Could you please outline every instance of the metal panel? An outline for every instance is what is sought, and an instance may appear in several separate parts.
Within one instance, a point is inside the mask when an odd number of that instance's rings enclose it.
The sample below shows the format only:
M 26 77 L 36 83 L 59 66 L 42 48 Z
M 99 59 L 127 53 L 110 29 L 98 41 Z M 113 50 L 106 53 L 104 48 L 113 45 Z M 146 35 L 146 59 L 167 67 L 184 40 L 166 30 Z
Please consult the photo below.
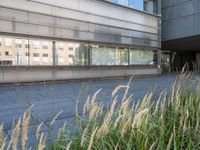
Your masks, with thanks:
M 55 1 L 48 1 L 48 4 L 42 4 L 46 1 L 39 0 L 37 1 L 43 3 L 37 3 L 30 1 L 20 0 L 16 0 L 20 2 L 19 3 L 8 0 L 1 0 L 0 3 L 0 11 L 5 13 L 0 13 L 0 17 L 1 23 L 0 32 L 12 33 L 19 34 L 26 34 L 36 36 L 42 36 L 76 40 L 89 41 L 109 43 L 124 44 L 136 46 L 149 47 L 160 47 L 160 18 L 155 16 L 150 15 L 132 10 L 127 9 L 102 3 L 97 1 L 83 0 L 75 0 L 69 4 L 67 1 L 62 0 L 56 4 Z M 77 8 L 77 3 L 79 4 Z
M 178 18 L 177 19 L 164 22 L 163 23 L 163 28 L 164 28 L 163 32 L 163 36 L 162 40 L 168 40 L 172 39 L 181 38 L 189 36 L 192 36 L 194 32 L 194 23 L 193 16 L 188 16 L 184 17 Z
M 163 18 L 162 29 L 162 40 L 165 41 L 181 38 L 183 38 L 191 36 L 195 36 L 200 34 L 199 28 L 200 24 L 199 14 L 198 14 L 200 11 L 200 4 L 199 0 L 175 0 L 177 1 L 171 0 L 165 0 L 164 2 L 163 0 L 162 12 Z

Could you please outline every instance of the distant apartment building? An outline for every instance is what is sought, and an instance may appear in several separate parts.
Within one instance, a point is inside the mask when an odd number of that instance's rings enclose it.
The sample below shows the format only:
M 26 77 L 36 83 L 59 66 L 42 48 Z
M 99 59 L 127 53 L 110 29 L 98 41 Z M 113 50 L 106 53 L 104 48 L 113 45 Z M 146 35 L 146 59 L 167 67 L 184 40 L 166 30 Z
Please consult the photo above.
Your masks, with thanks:
M 34 65 L 32 66 L 39 65 L 49 65 L 49 66 L 53 64 L 52 55 L 52 41 L 47 40 L 43 39 L 33 39 L 15 38 L 8 36 L 1 36 L 0 39 L 0 65 L 5 66 L 16 65 L 14 66 L 29 65 Z M 71 42 L 58 41 L 56 44 L 57 52 L 56 56 L 56 61 L 57 65 L 77 65 L 81 64 L 80 60 L 79 60 L 75 58 L 79 58 L 78 48 L 81 46 L 77 43 Z
M 10 68 L 17 66 L 19 71 L 21 66 L 29 69 L 33 66 L 38 66 L 38 69 L 45 68 L 46 65 L 50 71 L 52 67 L 58 66 L 56 71 L 63 70 L 60 66 L 70 66 L 71 70 L 80 66 L 78 71 L 82 70 L 88 73 L 79 73 L 75 74 L 93 77 L 119 76 L 139 74 L 159 74 L 161 62 L 161 1 L 159 0 L 75 0 L 71 1 L 61 0 L 57 1 L 53 0 L 0 0 L 0 64 L 3 68 L 11 66 Z

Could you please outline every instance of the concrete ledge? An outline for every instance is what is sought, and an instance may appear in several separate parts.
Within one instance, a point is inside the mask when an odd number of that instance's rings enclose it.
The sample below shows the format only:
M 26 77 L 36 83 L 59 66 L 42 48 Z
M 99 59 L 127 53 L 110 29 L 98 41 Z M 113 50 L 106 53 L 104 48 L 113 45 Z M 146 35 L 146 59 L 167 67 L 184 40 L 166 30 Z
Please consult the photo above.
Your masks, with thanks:
M 154 66 L 11 66 L 7 67 L 1 67 L 0 72 L 0 83 L 10 83 L 31 82 L 47 81 L 66 80 L 71 80 L 88 79 L 109 78 L 115 77 L 130 76 L 134 75 L 138 76 L 139 75 L 146 76 L 151 75 L 155 75 L 159 74 L 159 69 Z

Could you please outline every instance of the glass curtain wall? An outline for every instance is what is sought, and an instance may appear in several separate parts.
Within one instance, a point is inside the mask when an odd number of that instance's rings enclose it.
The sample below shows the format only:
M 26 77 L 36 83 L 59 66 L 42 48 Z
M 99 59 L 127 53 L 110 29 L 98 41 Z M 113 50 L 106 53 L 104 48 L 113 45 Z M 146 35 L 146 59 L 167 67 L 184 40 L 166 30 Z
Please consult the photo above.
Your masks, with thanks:
M 73 42 L 61 41 L 56 41 L 56 59 L 57 65 L 78 65 L 82 66 L 85 65 L 89 65 L 90 61 L 90 49 L 88 45 L 89 44 Z
M 28 51 L 28 50 L 25 46 L 25 41 L 23 39 L 19 38 L 5 37 L 1 37 L 0 42 L 0 65 L 28 65 L 28 61 L 26 55 L 26 54 Z
M 128 54 L 129 50 L 128 48 L 109 47 L 98 45 L 92 45 L 91 54 L 92 52 L 91 59 L 91 64 L 94 65 L 128 65 L 129 63 L 129 58 Z
M 144 11 L 149 12 L 155 14 L 159 14 L 160 16 L 161 11 L 160 13 L 161 7 L 161 0 L 108 0 L 106 1 L 110 1 L 114 3 L 115 3 L 129 7 Z
M 108 47 L 97 45 L 92 45 L 92 51 L 91 49 L 92 53 L 92 60 L 91 64 L 94 65 L 118 65 L 117 54 L 116 48 L 114 47 Z
M 130 49 L 130 64 L 133 65 L 153 65 L 157 63 L 157 51 L 149 50 L 142 50 Z
M 29 42 L 29 52 L 25 55 L 27 55 L 28 58 L 29 56 L 29 64 L 32 65 L 36 66 L 37 65 L 52 65 L 52 42 L 47 40 L 33 39 L 28 39 L 25 41 Z
M 92 44 L 76 42 L 66 41 L 56 41 L 41 39 L 32 39 L 16 37 L 10 37 L 4 36 L 6 37 L 0 37 L 0 65 L 18 65 L 43 66 L 47 65 L 49 66 L 53 65 L 53 60 L 55 61 L 55 65 L 72 66 L 76 66 L 99 65 L 109 65 L 107 66 L 116 65 L 153 65 L 157 64 L 157 51 L 149 50 L 145 50 L 129 48 L 124 47 L 110 46 L 98 44 Z M 55 46 L 52 44 L 55 43 Z

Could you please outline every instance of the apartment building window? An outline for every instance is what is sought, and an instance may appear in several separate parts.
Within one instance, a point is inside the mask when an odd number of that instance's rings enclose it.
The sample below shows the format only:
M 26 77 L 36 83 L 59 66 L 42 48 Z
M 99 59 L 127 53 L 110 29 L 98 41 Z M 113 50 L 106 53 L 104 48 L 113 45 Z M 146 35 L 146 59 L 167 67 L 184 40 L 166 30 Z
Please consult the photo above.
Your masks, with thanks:
M 9 65 L 12 65 L 12 61 L 2 60 L 4 61 L 0 61 L 0 66 L 7 65 L 5 66 Z
M 73 47 L 69 47 L 68 50 L 73 51 Z
M 12 39 L 10 38 L 4 38 L 4 45 L 7 47 L 11 47 L 12 45 Z
M 43 41 L 42 44 L 42 48 L 44 49 L 48 49 L 48 42 L 47 41 Z
M 63 42 L 59 42 L 58 45 L 59 50 L 64 50 L 64 43 Z
M 158 10 L 162 9 L 160 7 L 161 0 L 106 0 L 108 1 L 112 1 L 110 2 L 116 3 L 120 5 L 121 5 L 133 8 L 140 10 L 145 11 L 156 14 L 160 14 L 160 11 Z
M 28 48 L 26 49 L 30 48 L 29 40 L 25 40 L 25 48 Z
M 141 10 L 143 10 L 144 1 L 142 0 L 110 0 L 114 3 L 115 3 L 126 6 L 134 8 Z
M 33 48 L 35 49 L 39 49 L 40 47 L 40 41 L 33 41 L 32 45 L 33 43 Z
M 49 54 L 45 53 L 41 56 L 46 57 L 48 57 L 48 55 Z
M 69 58 L 73 58 L 74 56 L 71 54 L 68 55 Z
M 31 53 L 27 52 L 26 51 L 25 56 L 29 57 L 27 56 L 30 56 L 30 54 Z
M 38 53 L 33 53 L 33 57 L 40 57 L 40 54 Z
M 20 39 L 16 39 L 15 42 L 16 48 L 22 48 L 22 40 Z
M 9 56 L 9 51 L 5 51 L 5 55 L 8 56 Z

